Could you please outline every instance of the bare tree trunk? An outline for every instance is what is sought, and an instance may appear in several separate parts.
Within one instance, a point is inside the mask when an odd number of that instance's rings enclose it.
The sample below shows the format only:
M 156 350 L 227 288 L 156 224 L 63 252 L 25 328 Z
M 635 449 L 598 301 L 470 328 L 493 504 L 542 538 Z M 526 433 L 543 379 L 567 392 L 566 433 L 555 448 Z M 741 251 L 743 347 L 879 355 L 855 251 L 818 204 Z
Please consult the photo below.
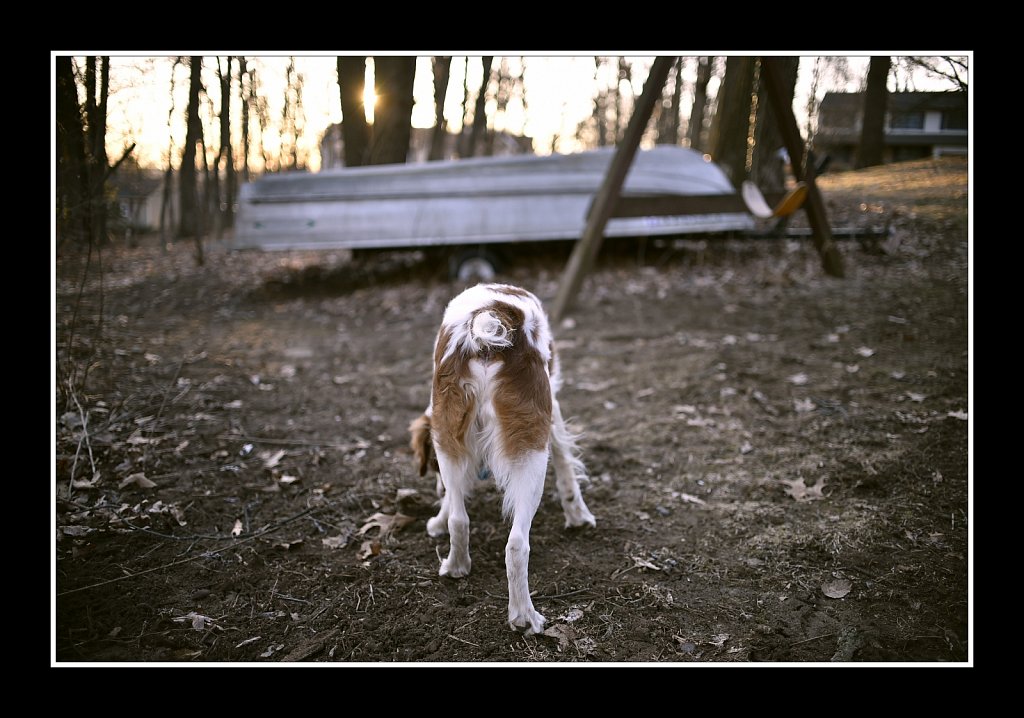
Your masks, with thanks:
M 286 72 L 286 86 L 282 113 L 281 136 L 282 141 L 281 150 L 281 169 L 286 170 L 302 169 L 304 165 L 304 158 L 300 158 L 298 147 L 305 120 L 302 103 L 303 81 L 303 75 L 296 70 L 294 57 L 290 57 Z
M 682 84 L 683 57 L 678 57 L 675 62 L 673 71 L 674 79 L 673 90 L 667 105 L 662 105 L 662 112 L 659 118 L 657 143 L 662 144 L 677 145 L 679 141 L 679 119 Z
M 855 163 L 856 169 L 882 164 L 883 160 L 885 119 L 888 94 L 886 86 L 891 63 L 890 56 L 871 56 L 864 96 L 864 104 L 862 130 Z
M 251 79 L 247 75 L 246 61 L 244 56 L 238 56 L 239 70 L 239 89 L 241 104 L 241 123 L 243 162 L 242 171 L 242 183 L 248 183 L 250 179 L 249 157 L 250 149 L 249 123 L 250 119 L 250 100 L 245 87 L 246 81 L 251 85 Z
M 69 236 L 85 235 L 85 202 L 88 195 L 84 126 L 71 57 L 59 55 L 56 59 L 56 117 L 58 225 L 65 240 Z
M 85 89 L 86 93 L 86 133 L 85 144 L 87 160 L 86 169 L 87 180 L 88 222 L 91 241 L 102 242 L 106 240 L 106 216 L 105 183 L 108 166 L 105 143 L 108 85 L 109 85 L 109 57 L 86 57 Z M 97 102 L 97 89 L 100 98 Z
M 226 67 L 222 73 L 218 57 L 218 70 L 221 92 L 220 125 L 220 144 L 217 162 L 217 169 L 218 173 L 223 160 L 225 175 L 224 182 L 224 200 L 217 209 L 219 220 L 217 224 L 218 228 L 218 238 L 223 228 L 232 226 L 234 214 L 233 208 L 236 185 L 236 180 L 230 132 L 231 71 L 232 59 L 230 55 L 226 59 Z
M 221 201 L 221 188 L 219 174 L 219 168 L 221 160 L 221 150 L 219 149 L 213 163 L 213 170 L 211 174 L 205 136 L 203 132 L 202 147 L 203 172 L 202 213 L 201 217 L 203 229 L 212 226 L 214 235 L 219 238 L 221 231 L 221 219 L 219 209 Z M 206 98 L 210 117 L 216 116 L 213 104 L 213 100 L 207 93 Z M 216 58 L 219 66 L 219 57 Z
M 469 101 L 469 86 L 468 82 L 469 62 L 468 55 L 464 60 L 463 87 L 463 97 L 461 105 L 462 111 L 462 121 L 459 138 L 457 143 L 458 153 L 459 157 L 466 157 L 471 153 L 471 149 L 469 145 L 469 133 L 467 133 L 467 128 Z
M 703 127 L 707 102 L 707 87 L 710 81 L 712 68 L 712 57 L 703 57 L 698 59 L 697 79 L 694 90 L 694 99 L 689 118 L 687 132 L 690 148 L 700 151 L 704 146 L 702 139 Z
M 606 123 L 607 99 L 608 98 L 606 89 L 599 86 L 594 102 L 594 114 L 596 122 L 597 141 L 598 147 L 603 147 L 607 145 L 607 127 Z M 595 79 L 598 79 L 602 62 L 601 57 L 595 56 Z
M 209 165 L 207 158 L 207 148 L 205 142 L 204 133 L 200 130 L 199 139 L 199 149 L 202 158 L 203 180 L 203 190 L 201 194 L 197 184 L 196 193 L 197 205 L 200 209 L 197 214 L 197 229 L 194 235 L 195 257 L 197 265 L 202 266 L 204 262 L 203 240 L 209 223 L 211 199 L 211 185 Z
M 164 174 L 164 181 L 162 191 L 160 215 L 160 229 L 161 251 L 166 252 L 169 239 L 170 228 L 173 224 L 173 219 L 171 209 L 171 202 L 173 179 L 173 171 L 170 160 Z
M 486 130 L 487 120 L 485 111 L 487 86 L 489 85 L 493 56 L 482 56 L 481 61 L 483 74 L 480 87 L 475 101 L 474 116 L 470 141 L 470 153 L 474 156 L 480 154 L 479 143 Z
M 366 56 L 339 56 L 337 60 L 337 69 L 343 119 L 342 126 L 342 135 L 344 147 L 344 161 L 347 168 L 365 165 L 370 143 L 370 130 L 365 118 L 365 108 L 363 98 L 365 86 Z
M 752 56 L 734 57 L 727 58 L 726 73 L 719 91 L 718 105 L 709 140 L 710 153 L 717 164 L 721 166 L 735 186 L 739 187 L 746 175 L 746 165 L 753 80 L 754 60 Z
M 622 140 L 629 118 L 628 114 L 624 108 L 624 98 L 621 91 L 621 84 L 624 79 L 631 88 L 632 72 L 632 66 L 626 62 L 625 57 L 618 57 L 618 78 L 615 88 L 616 110 L 615 142 L 618 143 Z
M 368 164 L 405 163 L 408 155 L 411 129 L 411 114 L 414 102 L 413 93 L 416 64 L 416 57 L 375 56 L 375 82 L 377 98 L 373 134 Z
M 196 159 L 196 147 L 201 139 L 202 129 L 199 114 L 199 100 L 201 85 L 201 70 L 202 58 L 194 55 L 190 60 L 190 74 L 189 97 L 186 118 L 186 139 L 179 171 L 179 222 L 178 237 L 196 236 L 198 230 L 197 223 L 198 205 L 195 163 Z
M 176 58 L 172 64 L 170 82 L 170 105 L 167 120 L 167 127 L 169 142 L 168 146 L 167 161 L 162 192 L 160 216 L 160 229 L 161 251 L 166 252 L 170 237 L 171 228 L 174 224 L 171 209 L 171 204 L 173 177 L 174 142 L 172 129 L 175 110 L 174 98 L 175 94 L 175 73 L 180 62 L 180 58 Z
M 785 147 L 779 128 L 779 116 L 769 99 L 763 81 L 760 81 L 757 90 L 757 110 L 755 130 L 755 143 L 752 156 L 751 177 L 758 186 L 767 191 L 782 191 L 785 186 L 784 162 L 779 150 Z M 783 92 L 791 106 L 793 100 L 799 64 L 799 57 L 779 57 L 778 63 L 783 72 L 784 87 Z
M 431 143 L 428 158 L 431 162 L 444 158 L 444 148 L 447 131 L 447 122 L 444 117 L 444 107 L 450 75 L 450 69 L 452 58 L 448 56 L 432 57 L 434 84 L 435 124 L 432 134 Z

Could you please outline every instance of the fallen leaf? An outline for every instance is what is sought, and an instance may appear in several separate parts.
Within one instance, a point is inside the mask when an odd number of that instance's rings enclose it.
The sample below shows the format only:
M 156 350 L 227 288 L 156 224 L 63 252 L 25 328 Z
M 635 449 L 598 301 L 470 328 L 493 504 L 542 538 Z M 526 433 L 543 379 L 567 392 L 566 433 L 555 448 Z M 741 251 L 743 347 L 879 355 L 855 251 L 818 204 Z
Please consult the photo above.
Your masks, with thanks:
M 852 583 L 847 579 L 837 579 L 824 583 L 821 587 L 822 591 L 827 597 L 835 599 L 842 598 L 849 594 L 852 588 Z
M 398 513 L 392 515 L 379 512 L 366 519 L 364 525 L 356 532 L 361 536 L 373 528 L 379 528 L 380 532 L 378 537 L 382 540 L 386 539 L 409 524 L 416 520 L 413 517 Z
M 261 636 L 256 636 L 245 640 L 236 645 L 235 648 L 239 648 L 252 643 L 261 639 Z
M 284 644 L 271 645 L 267 650 L 260 654 L 260 657 L 270 657 L 274 653 L 283 649 L 284 648 Z
M 753 451 L 754 447 L 748 442 L 744 442 L 740 448 L 740 454 L 747 454 Z
M 869 358 L 875 354 L 875 350 L 865 346 L 861 346 L 855 350 L 858 355 L 862 357 Z
M 926 395 L 918 393 L 911 392 L 907 391 L 906 395 L 911 401 L 920 403 L 926 399 Z
M 558 643 L 557 649 L 560 653 L 569 646 L 570 642 L 575 641 L 577 634 L 573 628 L 564 624 L 554 624 L 543 631 L 542 635 L 555 639 Z
M 242 533 L 243 529 L 243 525 L 241 519 L 236 519 L 232 528 L 231 533 L 232 536 L 238 536 Z
M 223 405 L 223 409 L 240 409 L 243 405 L 242 400 L 234 400 Z
M 270 469 L 276 467 L 284 456 L 286 452 L 282 449 L 273 453 L 265 452 L 261 453 L 259 457 L 264 458 L 264 468 Z
M 134 483 L 139 488 L 145 489 L 148 488 L 152 488 L 156 486 L 156 483 L 146 478 L 142 472 L 130 475 L 120 483 L 118 488 L 122 489 Z
M 808 487 L 805 483 L 803 478 L 798 478 L 794 480 L 783 479 L 779 481 L 787 486 L 786 492 L 798 502 L 805 502 L 824 498 L 822 491 L 826 483 L 825 479 L 821 478 L 812 486 Z
M 815 403 L 810 399 L 794 399 L 793 403 L 794 405 L 794 410 L 798 413 L 804 413 L 813 411 L 815 407 Z
M 108 637 L 112 638 L 116 638 L 120 633 L 122 631 L 122 627 L 119 626 L 114 628 L 108 633 Z
M 903 371 L 896 370 L 890 373 L 890 377 L 895 380 L 902 380 L 907 374 Z
M 714 635 L 709 639 L 709 643 L 719 648 L 721 648 L 727 640 L 728 641 L 732 635 L 723 633 Z
M 304 539 L 300 538 L 292 541 L 277 542 L 279 543 L 273 544 L 277 547 L 289 550 L 294 547 L 300 545 L 304 543 Z
M 322 539 L 322 544 L 324 548 L 333 549 L 343 548 L 347 543 L 347 538 L 344 536 L 338 535 L 340 536 L 328 537 Z
M 584 616 L 584 612 L 578 608 L 573 608 L 564 615 L 559 617 L 558 620 L 567 623 L 573 623 L 580 619 Z
M 395 502 L 400 502 L 418 496 L 418 490 L 409 488 L 399 488 L 396 492 Z
M 961 420 L 966 421 L 968 420 L 968 412 L 960 410 L 952 411 L 947 413 L 947 417 Z
M 148 363 L 152 364 L 156 364 L 161 360 L 160 356 L 153 353 L 148 353 L 148 352 L 144 354 L 144 358 Z
M 641 557 L 635 556 L 630 557 L 634 563 L 634 567 L 651 569 L 652 570 L 659 571 L 662 569 L 656 565 L 648 560 Z
M 381 545 L 379 541 L 375 540 L 367 540 L 362 543 L 356 555 L 360 559 L 367 559 L 380 554 L 381 552 Z
M 141 445 L 155 443 L 156 440 L 141 436 L 142 428 L 134 432 L 126 441 L 127 444 L 132 445 Z
M 81 489 L 90 488 L 100 481 L 101 476 L 100 472 L 96 472 L 91 479 L 80 479 L 71 481 L 72 488 Z
M 847 373 L 857 373 L 860 368 L 858 364 L 848 364 L 844 366 Z
M 702 505 L 706 505 L 706 501 L 696 496 L 686 493 L 681 493 L 679 497 L 682 501 L 695 504 Z
M 64 535 L 76 537 L 86 535 L 94 531 L 94 529 L 86 526 L 65 526 L 60 529 Z
M 279 371 L 279 375 L 284 378 L 292 378 L 296 376 L 297 370 L 296 365 L 285 364 L 281 366 Z
M 202 631 L 209 625 L 214 624 L 214 619 L 204 615 L 192 611 L 187 614 L 172 618 L 173 622 L 184 623 L 190 623 L 195 631 Z
M 285 484 L 291 484 L 296 482 L 300 480 L 299 476 L 288 475 L 284 475 L 279 478 L 280 483 Z
M 934 470 L 932 474 L 933 483 L 937 484 L 943 482 L 943 476 L 938 470 Z
M 808 384 L 809 379 L 806 373 L 801 372 L 796 374 L 789 376 L 787 380 L 791 383 L 798 386 Z

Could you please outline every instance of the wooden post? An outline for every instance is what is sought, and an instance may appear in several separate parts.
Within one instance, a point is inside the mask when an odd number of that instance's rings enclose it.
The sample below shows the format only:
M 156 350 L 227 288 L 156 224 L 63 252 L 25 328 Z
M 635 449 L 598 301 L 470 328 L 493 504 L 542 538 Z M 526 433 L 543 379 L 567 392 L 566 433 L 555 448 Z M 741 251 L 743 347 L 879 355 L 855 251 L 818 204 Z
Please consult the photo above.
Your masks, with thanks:
M 640 140 L 656 104 L 660 100 L 661 92 L 674 59 L 673 57 L 657 57 L 652 67 L 622 140 L 619 144 L 600 188 L 591 207 L 582 237 L 576 244 L 565 270 L 551 312 L 554 321 L 560 321 L 578 293 L 584 277 L 591 268 L 602 243 L 604 229 L 617 201 L 625 178 L 638 148 Z
M 766 92 L 778 118 L 780 132 L 790 158 L 794 176 L 807 184 L 808 192 L 805 208 L 812 230 L 812 239 L 821 259 L 824 270 L 829 276 L 844 277 L 843 261 L 833 240 L 823 200 L 815 182 L 815 165 L 806 154 L 803 140 L 790 104 L 785 95 L 781 62 L 781 58 L 761 57 L 761 79 L 765 84 Z

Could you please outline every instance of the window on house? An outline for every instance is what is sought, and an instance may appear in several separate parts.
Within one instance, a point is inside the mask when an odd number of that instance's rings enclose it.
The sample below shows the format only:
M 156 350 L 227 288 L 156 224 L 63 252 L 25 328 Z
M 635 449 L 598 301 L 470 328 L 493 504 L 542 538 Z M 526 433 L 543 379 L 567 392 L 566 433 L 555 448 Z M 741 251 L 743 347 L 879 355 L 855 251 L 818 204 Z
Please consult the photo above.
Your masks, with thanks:
M 924 129 L 924 113 L 920 111 L 910 111 L 908 112 L 893 112 L 890 118 L 890 129 Z
M 942 113 L 941 124 L 941 129 L 946 130 L 966 130 L 968 126 L 966 110 L 949 110 Z

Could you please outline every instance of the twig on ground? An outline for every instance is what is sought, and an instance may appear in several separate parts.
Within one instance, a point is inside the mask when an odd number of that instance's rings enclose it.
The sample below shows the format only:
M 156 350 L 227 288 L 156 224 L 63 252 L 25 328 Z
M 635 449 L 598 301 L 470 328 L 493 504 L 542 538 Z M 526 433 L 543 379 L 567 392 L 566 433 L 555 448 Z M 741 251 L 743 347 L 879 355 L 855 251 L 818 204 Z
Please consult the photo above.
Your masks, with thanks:
M 820 639 L 825 638 L 831 637 L 837 635 L 834 631 L 833 633 L 824 634 L 803 640 L 790 644 L 790 647 L 793 647 L 813 641 Z
M 77 465 L 78 458 L 83 441 L 84 441 L 89 455 L 90 463 L 92 470 L 92 476 L 95 477 L 96 473 L 96 469 L 89 436 L 87 423 L 88 419 L 80 403 L 72 385 L 69 383 L 68 390 L 78 409 L 82 423 L 82 436 L 79 441 L 74 460 L 68 486 L 68 497 L 72 495 L 74 477 Z

